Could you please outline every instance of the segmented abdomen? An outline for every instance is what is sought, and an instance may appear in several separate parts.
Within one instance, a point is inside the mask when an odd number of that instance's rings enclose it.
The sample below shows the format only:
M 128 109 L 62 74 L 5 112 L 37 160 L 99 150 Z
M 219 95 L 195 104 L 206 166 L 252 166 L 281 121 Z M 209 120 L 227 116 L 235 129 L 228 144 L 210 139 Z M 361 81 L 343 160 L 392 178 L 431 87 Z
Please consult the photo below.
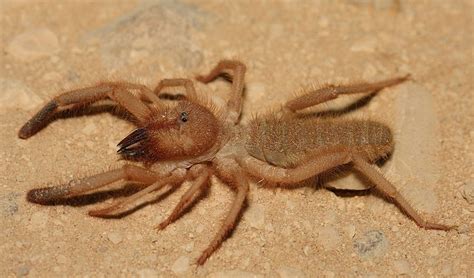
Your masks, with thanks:
M 364 156 L 369 160 L 373 161 L 386 155 L 392 151 L 393 147 L 393 141 L 390 129 L 386 126 L 378 122 L 372 121 L 352 120 L 296 119 L 284 120 L 273 118 L 266 118 L 262 119 L 256 119 L 250 123 L 249 128 L 248 137 L 246 143 L 246 149 L 249 154 L 261 160 L 266 161 L 271 164 L 287 168 L 296 166 L 318 152 L 326 148 L 335 147 L 341 147 Z

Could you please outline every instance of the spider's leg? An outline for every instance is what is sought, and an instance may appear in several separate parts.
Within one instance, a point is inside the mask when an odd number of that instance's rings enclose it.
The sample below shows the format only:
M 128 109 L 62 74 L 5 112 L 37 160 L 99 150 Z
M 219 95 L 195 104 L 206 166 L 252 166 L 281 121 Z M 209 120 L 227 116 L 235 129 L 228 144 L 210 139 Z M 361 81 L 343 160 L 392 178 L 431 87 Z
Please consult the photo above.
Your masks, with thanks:
M 384 88 L 396 85 L 409 79 L 411 77 L 407 74 L 406 76 L 390 79 L 372 83 L 363 83 L 348 85 L 327 85 L 321 88 L 314 90 L 308 92 L 300 96 L 285 103 L 285 108 L 293 112 L 306 108 L 320 104 L 336 98 L 341 95 L 350 94 L 354 94 L 381 90 Z
M 196 91 L 193 82 L 189 79 L 179 78 L 175 78 L 177 79 L 164 79 L 160 81 L 153 91 L 154 96 L 160 96 L 161 91 L 166 88 L 169 87 L 184 87 L 187 96 L 196 96 Z
M 210 175 L 209 170 L 205 169 L 200 171 L 199 176 L 194 180 L 192 182 L 191 186 L 181 198 L 181 199 L 172 212 L 164 221 L 159 224 L 156 228 L 161 230 L 179 218 L 186 209 L 193 203 L 195 199 L 207 184 L 209 180 Z
M 137 182 L 146 184 L 150 184 L 160 178 L 156 173 L 140 167 L 132 165 L 126 165 L 118 169 L 112 170 L 92 176 L 81 179 L 72 180 L 66 184 L 50 187 L 30 190 L 27 195 L 27 199 L 31 202 L 45 204 L 61 198 L 73 197 L 81 194 L 107 185 L 116 181 L 123 180 Z
M 237 192 L 230 209 L 226 217 L 219 230 L 209 245 L 202 253 L 197 262 L 200 265 L 205 264 L 204 263 L 209 257 L 222 243 L 228 235 L 234 228 L 236 224 L 239 214 L 244 204 L 247 195 L 249 190 L 249 186 L 247 178 L 242 172 L 241 169 L 233 169 L 234 172 L 232 174 L 235 187 L 236 185 Z
M 335 149 L 320 153 L 312 159 L 292 169 L 287 169 L 273 166 L 250 156 L 237 159 L 238 163 L 249 173 L 258 178 L 264 179 L 270 182 L 276 186 L 280 183 L 289 184 L 298 182 L 319 174 L 325 171 L 347 163 L 352 162 L 357 170 L 358 170 L 373 182 L 378 190 L 386 196 L 392 199 L 399 207 L 403 211 L 409 216 L 421 227 L 428 229 L 448 230 L 453 228 L 445 225 L 429 222 L 423 219 L 388 180 L 371 165 L 358 155 L 343 149 Z
M 368 178 L 374 183 L 376 189 L 384 195 L 392 200 L 403 211 L 416 222 L 417 225 L 423 228 L 428 229 L 445 230 L 449 230 L 455 228 L 454 226 L 449 226 L 428 221 L 423 218 L 408 202 L 388 180 L 378 171 L 371 165 L 362 158 L 354 154 L 353 159 L 354 167 Z
M 297 183 L 317 175 L 321 173 L 336 167 L 350 162 L 350 154 L 343 148 L 336 147 L 334 148 L 330 148 L 318 152 L 310 159 L 293 168 L 283 168 L 271 165 L 265 162 L 248 155 L 236 158 L 237 161 L 244 170 L 251 175 L 269 182 L 267 186 L 277 186 L 280 184 L 290 184 Z
M 239 61 L 231 60 L 222 60 L 206 75 L 202 75 L 196 76 L 197 80 L 204 83 L 208 83 L 214 80 L 218 77 L 228 72 L 228 71 L 232 71 L 232 86 L 231 90 L 230 97 L 227 104 L 228 112 L 229 112 L 227 118 L 230 122 L 237 123 L 239 119 L 241 112 L 242 100 L 242 96 L 244 88 L 244 80 L 246 69 L 245 65 Z
M 96 86 L 79 89 L 66 92 L 56 97 L 48 103 L 36 114 L 28 121 L 23 125 L 18 134 L 20 138 L 25 139 L 33 135 L 43 128 L 53 116 L 57 112 L 75 105 L 88 105 L 100 100 L 109 99 L 113 100 L 123 107 L 135 117 L 140 122 L 144 121 L 149 115 L 151 111 L 140 99 L 145 98 L 150 95 L 144 88 L 144 86 L 130 83 L 103 83 Z M 131 89 L 139 90 L 141 93 L 140 97 L 137 97 L 130 92 Z
M 146 195 L 151 192 L 158 190 L 169 184 L 173 184 L 178 183 L 183 181 L 185 177 L 182 172 L 176 171 L 167 177 L 163 177 L 136 193 L 132 195 L 122 199 L 116 201 L 109 206 L 101 209 L 93 210 L 89 211 L 89 215 L 94 216 L 98 216 L 98 217 L 110 215 L 115 213 L 126 205 L 135 201 Z

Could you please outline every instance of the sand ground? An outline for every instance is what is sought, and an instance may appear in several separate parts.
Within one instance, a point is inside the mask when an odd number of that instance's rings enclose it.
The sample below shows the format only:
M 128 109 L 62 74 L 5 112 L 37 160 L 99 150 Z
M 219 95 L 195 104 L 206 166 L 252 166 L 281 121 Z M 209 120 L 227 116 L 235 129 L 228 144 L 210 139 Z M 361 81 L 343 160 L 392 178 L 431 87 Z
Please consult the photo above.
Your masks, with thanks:
M 474 277 L 474 196 L 473 142 L 474 138 L 473 85 L 473 1 L 444 1 L 364 0 L 342 1 L 166 1 L 17 1 L 1 0 L 0 5 L 1 56 L 0 71 L 0 158 L 0 276 L 62 277 L 67 276 L 116 276 L 285 277 L 379 277 L 403 275 L 420 277 L 435 276 Z M 196 267 L 194 262 L 218 228 L 233 197 L 233 191 L 215 179 L 208 193 L 190 212 L 162 232 L 152 229 L 170 211 L 186 188 L 186 184 L 165 199 L 145 205 L 120 219 L 104 219 L 89 217 L 86 210 L 112 202 L 110 195 L 99 195 L 58 206 L 40 206 L 25 201 L 26 192 L 33 188 L 59 183 L 123 165 L 116 154 L 116 144 L 133 128 L 132 124 L 107 113 L 57 120 L 28 140 L 18 139 L 17 130 L 49 99 L 60 91 L 93 84 L 105 80 L 127 80 L 153 86 L 162 78 L 187 77 L 207 71 L 222 58 L 238 58 L 248 65 L 242 122 L 248 121 L 254 113 L 278 107 L 303 85 L 331 82 L 342 83 L 364 80 L 376 80 L 411 73 L 414 80 L 375 97 L 367 104 L 350 112 L 358 117 L 377 118 L 398 126 L 400 141 L 395 147 L 408 169 L 387 171 L 387 176 L 396 183 L 405 185 L 402 190 L 426 218 L 460 227 L 448 232 L 421 230 L 395 206 L 372 194 L 354 194 L 350 198 L 312 185 L 291 190 L 273 190 L 252 184 L 247 207 L 237 228 L 204 266 Z M 222 81 L 209 86 L 198 86 L 198 90 L 222 100 L 228 87 Z M 420 102 L 412 101 L 409 94 L 419 92 Z M 342 180 L 346 187 L 353 188 L 351 180 Z M 410 177 L 420 177 L 416 183 L 407 182 Z M 409 96 L 401 100 L 397 92 Z

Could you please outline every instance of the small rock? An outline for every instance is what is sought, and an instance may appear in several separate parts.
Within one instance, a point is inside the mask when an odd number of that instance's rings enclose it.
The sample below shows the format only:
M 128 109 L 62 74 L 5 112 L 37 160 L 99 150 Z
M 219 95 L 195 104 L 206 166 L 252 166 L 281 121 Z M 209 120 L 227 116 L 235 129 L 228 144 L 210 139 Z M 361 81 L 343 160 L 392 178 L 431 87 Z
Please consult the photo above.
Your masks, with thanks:
M 327 270 L 323 272 L 323 276 L 326 278 L 332 278 L 336 277 L 335 273 L 331 271 L 327 271 Z
M 396 260 L 395 262 L 394 260 L 393 267 L 394 269 L 398 275 L 407 275 L 411 273 L 411 267 L 409 263 L 405 260 Z
M 364 38 L 359 41 L 354 43 L 351 47 L 350 50 L 354 52 L 374 52 L 377 46 L 377 40 L 373 38 Z
M 232 270 L 228 271 L 221 271 L 212 273 L 207 276 L 209 278 L 263 278 L 264 276 L 262 275 L 244 271 L 238 270 Z
M 50 30 L 45 28 L 39 28 L 30 30 L 29 30 L 17 36 L 11 41 L 7 47 L 6 51 L 13 56 L 18 59 L 25 61 L 31 61 L 43 57 L 49 56 L 59 51 L 59 44 L 57 36 Z
M 27 276 L 29 274 L 31 267 L 27 265 L 21 265 L 23 266 L 19 266 L 16 270 L 15 273 L 17 277 Z
M 1 110 L 8 108 L 17 108 L 29 111 L 43 103 L 42 99 L 28 88 L 25 84 L 17 80 L 6 79 L 0 78 L 0 104 Z
M 448 264 L 442 266 L 441 272 L 440 274 L 444 276 L 451 276 L 452 274 L 452 266 Z
M 251 227 L 258 229 L 264 229 L 265 225 L 265 209 L 263 205 L 259 204 L 252 204 L 246 212 L 245 216 Z
M 432 256 L 434 257 L 439 255 L 439 249 L 435 246 L 431 247 L 427 250 L 428 255 Z
M 40 211 L 32 214 L 30 222 L 32 229 L 37 230 L 43 229 L 46 225 L 48 221 L 49 216 L 45 213 Z
M 348 235 L 350 239 L 354 238 L 354 237 L 356 233 L 356 229 L 354 225 L 349 225 L 345 227 L 346 234 Z
M 464 199 L 470 204 L 474 204 L 474 181 L 470 181 L 470 182 L 464 184 L 461 190 L 461 193 Z
M 159 276 L 159 272 L 157 270 L 148 268 L 144 268 L 137 271 L 138 277 L 143 278 L 152 278 L 157 277 Z
M 181 274 L 186 272 L 189 268 L 189 258 L 184 256 L 181 256 L 174 262 L 171 268 L 172 271 L 176 274 Z
M 188 253 L 193 251 L 194 247 L 194 242 L 190 242 L 189 244 L 185 245 L 185 246 L 184 248 L 187 253 L 188 251 Z
M 0 208 L 1 210 L 3 215 L 7 216 L 11 216 L 15 214 L 18 210 L 18 204 L 16 203 L 16 199 L 19 195 L 16 193 L 11 193 L 7 195 L 0 197 Z
M 94 122 L 89 122 L 82 130 L 83 133 L 87 135 L 91 135 L 96 132 L 97 128 L 97 127 Z
M 317 239 L 319 245 L 321 245 L 324 249 L 329 250 L 333 250 L 337 248 L 340 244 L 341 240 L 341 237 L 338 231 L 332 227 L 324 227 L 319 231 Z
M 434 189 L 440 177 L 441 172 L 439 168 L 440 162 L 437 153 L 440 148 L 440 142 L 437 130 L 439 126 L 439 121 L 434 106 L 434 102 L 432 94 L 420 85 L 412 82 L 406 82 L 396 87 L 395 114 L 393 127 L 393 131 L 395 144 L 395 151 L 390 159 L 384 166 L 387 176 L 399 190 L 402 195 L 418 210 L 428 213 L 434 213 L 438 206 L 438 200 Z
M 302 278 L 306 277 L 302 270 L 290 267 L 285 266 L 278 268 L 276 271 L 279 275 L 282 278 Z
M 385 254 L 389 246 L 389 244 L 383 232 L 378 230 L 373 230 L 366 233 L 361 237 L 355 240 L 353 245 L 357 252 L 360 257 L 365 258 L 379 257 Z
M 114 232 L 112 232 L 108 234 L 107 237 L 112 243 L 116 244 L 120 243 L 123 239 L 122 235 L 118 233 Z

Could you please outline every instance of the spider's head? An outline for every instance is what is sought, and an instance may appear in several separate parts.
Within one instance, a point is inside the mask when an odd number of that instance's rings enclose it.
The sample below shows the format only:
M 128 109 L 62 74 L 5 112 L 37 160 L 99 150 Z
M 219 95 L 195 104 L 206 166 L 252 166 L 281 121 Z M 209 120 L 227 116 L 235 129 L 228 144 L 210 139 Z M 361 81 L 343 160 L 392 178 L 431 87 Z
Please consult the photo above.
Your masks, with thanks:
M 217 142 L 220 128 L 220 124 L 218 119 L 211 110 L 204 106 L 188 100 L 177 101 L 175 106 L 163 108 L 155 112 L 149 121 L 122 140 L 118 145 L 119 148 L 118 153 L 128 159 L 152 161 L 181 159 L 182 158 L 196 157 L 204 153 L 208 150 Z

